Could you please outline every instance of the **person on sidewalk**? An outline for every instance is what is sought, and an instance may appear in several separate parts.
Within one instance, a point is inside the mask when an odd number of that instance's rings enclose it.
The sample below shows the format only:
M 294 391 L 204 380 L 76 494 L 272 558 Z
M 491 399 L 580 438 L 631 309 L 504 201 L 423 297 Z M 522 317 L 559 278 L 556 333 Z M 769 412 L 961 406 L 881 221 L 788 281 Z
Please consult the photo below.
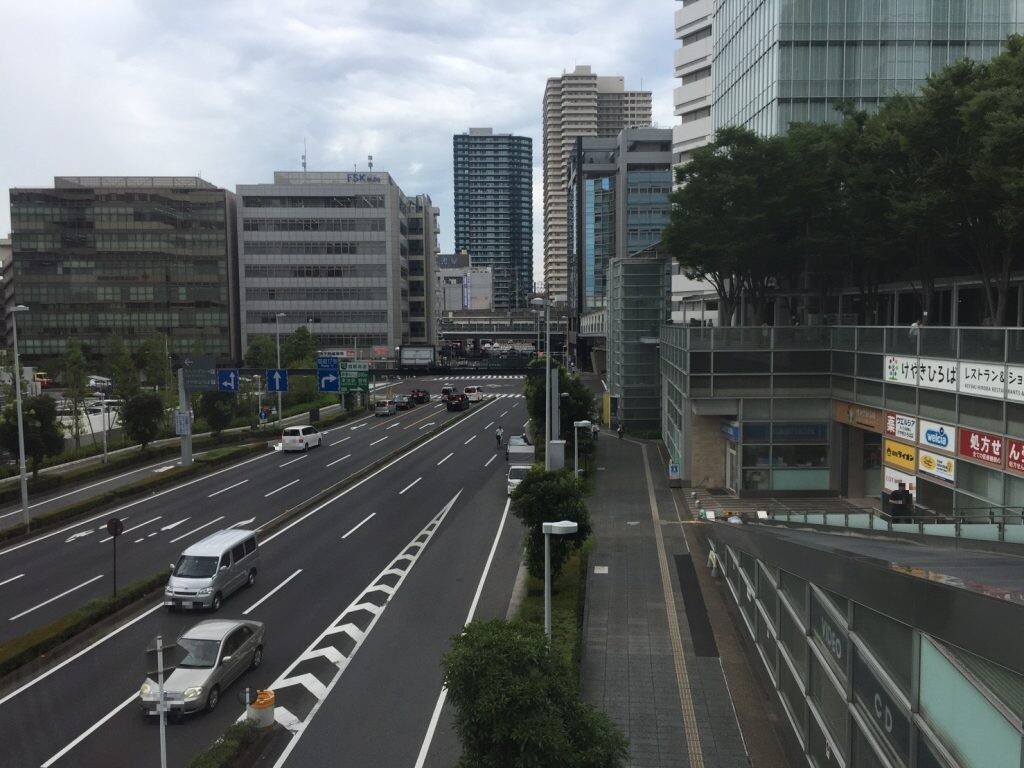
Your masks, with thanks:
M 620 421 L 617 431 L 618 437 L 620 440 L 623 438 L 624 432 L 624 424 Z
M 891 492 L 889 496 L 890 510 L 891 517 L 894 521 L 899 519 L 911 517 L 913 514 L 913 500 L 912 495 L 906 487 L 904 482 L 899 482 L 897 489 Z
M 595 420 L 591 426 L 591 433 L 592 439 L 595 443 L 597 441 L 599 436 L 600 430 L 599 424 Z

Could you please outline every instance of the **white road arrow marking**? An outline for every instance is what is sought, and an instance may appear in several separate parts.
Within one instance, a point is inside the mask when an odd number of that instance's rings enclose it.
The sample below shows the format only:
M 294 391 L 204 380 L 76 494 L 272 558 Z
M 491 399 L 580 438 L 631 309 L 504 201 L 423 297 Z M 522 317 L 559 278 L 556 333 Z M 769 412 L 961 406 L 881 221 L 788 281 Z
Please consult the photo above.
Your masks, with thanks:
M 192 518 L 188 517 L 183 519 L 162 527 L 161 527 L 160 531 L 167 531 L 172 529 Z
M 255 521 L 255 517 L 249 519 L 237 522 L 233 524 L 228 526 L 228 528 L 234 528 L 245 525 L 249 524 Z
M 431 426 L 435 425 L 435 422 L 428 422 L 420 427 L 419 429 L 422 430 Z
M 78 532 L 68 537 L 65 541 L 65 543 L 69 543 L 75 540 L 92 534 L 93 532 L 91 529 Z
M 174 465 L 168 465 L 151 470 L 155 473 L 162 473 L 170 470 L 174 468 Z

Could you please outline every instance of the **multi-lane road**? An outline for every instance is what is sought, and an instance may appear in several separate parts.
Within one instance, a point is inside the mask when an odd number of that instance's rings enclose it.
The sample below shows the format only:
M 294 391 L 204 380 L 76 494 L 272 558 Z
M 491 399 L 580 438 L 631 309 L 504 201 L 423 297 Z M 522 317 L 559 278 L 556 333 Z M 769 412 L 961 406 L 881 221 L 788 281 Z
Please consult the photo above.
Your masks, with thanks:
M 393 417 L 360 419 L 328 430 L 321 448 L 300 455 L 269 452 L 117 510 L 126 527 L 118 551 L 119 581 L 148 575 L 167 567 L 187 545 L 222 527 L 258 527 L 360 470 L 392 457 L 355 483 L 329 495 L 261 541 L 262 567 L 256 586 L 226 599 L 219 616 L 257 619 L 268 624 L 264 664 L 238 681 L 215 712 L 189 719 L 168 729 L 169 766 L 184 765 L 242 712 L 232 693 L 247 686 L 274 688 L 280 717 L 294 735 L 279 765 L 451 765 L 458 753 L 447 710 L 440 706 L 440 657 L 452 637 L 471 616 L 504 616 L 519 564 L 521 531 L 507 507 L 503 461 L 492 435 L 499 422 L 512 435 L 526 422 L 521 378 L 479 379 L 488 398 L 459 420 L 435 400 Z M 78 653 L 0 694 L 0 738 L 5 766 L 137 766 L 158 763 L 158 730 L 141 715 L 134 701 L 146 667 L 144 648 L 158 633 L 170 639 L 208 614 L 169 613 L 155 603 Z M 0 643 L 54 619 L 93 596 L 110 592 L 110 543 L 102 526 L 110 512 L 0 551 Z M 406 381 L 399 390 L 423 384 L 436 395 L 441 381 Z

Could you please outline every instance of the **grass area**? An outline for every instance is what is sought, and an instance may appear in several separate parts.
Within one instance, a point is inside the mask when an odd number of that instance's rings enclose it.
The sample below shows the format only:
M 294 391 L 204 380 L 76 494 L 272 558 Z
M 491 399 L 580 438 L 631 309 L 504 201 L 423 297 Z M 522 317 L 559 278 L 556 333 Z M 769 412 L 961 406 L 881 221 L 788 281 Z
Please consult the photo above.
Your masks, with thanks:
M 582 626 L 587 564 L 592 541 L 588 540 L 581 549 L 573 553 L 564 565 L 562 571 L 552 585 L 552 648 L 565 662 L 570 669 L 577 670 L 580 662 L 582 646 Z M 528 576 L 527 593 L 520 607 L 517 619 L 544 626 L 544 580 Z

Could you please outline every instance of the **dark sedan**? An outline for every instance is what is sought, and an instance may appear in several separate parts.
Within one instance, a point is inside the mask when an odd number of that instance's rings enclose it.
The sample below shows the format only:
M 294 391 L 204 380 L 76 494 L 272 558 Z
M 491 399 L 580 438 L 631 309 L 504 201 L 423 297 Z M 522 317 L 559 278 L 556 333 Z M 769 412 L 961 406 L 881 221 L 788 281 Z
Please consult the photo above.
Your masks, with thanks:
M 415 402 L 409 395 L 400 394 L 395 396 L 396 410 L 410 410 L 415 406 Z
M 419 404 L 428 403 L 431 397 L 430 393 L 424 389 L 417 388 L 412 390 L 410 396 L 415 403 Z

